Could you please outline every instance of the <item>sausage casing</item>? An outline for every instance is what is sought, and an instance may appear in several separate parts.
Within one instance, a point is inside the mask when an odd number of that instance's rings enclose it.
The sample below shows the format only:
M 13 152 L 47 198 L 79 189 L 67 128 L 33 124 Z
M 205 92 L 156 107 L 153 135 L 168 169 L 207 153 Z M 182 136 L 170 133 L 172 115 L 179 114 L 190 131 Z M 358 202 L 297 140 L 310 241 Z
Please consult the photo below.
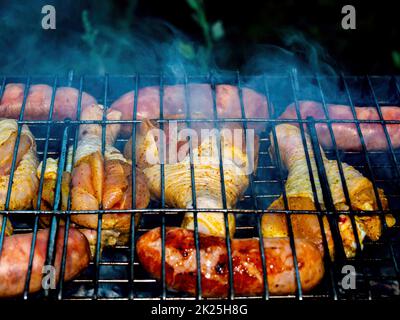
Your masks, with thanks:
M 28 267 L 32 237 L 32 232 L 25 234 L 18 234 L 6 237 L 4 240 L 2 252 L 0 259 L 0 298 L 17 296 L 23 293 Z M 75 277 L 84 269 L 88 266 L 90 259 L 90 251 L 88 242 L 84 235 L 74 228 L 70 228 L 68 236 L 65 273 L 64 280 L 67 281 Z M 39 291 L 42 287 L 42 272 L 46 258 L 49 230 L 45 229 L 38 231 L 34 254 L 29 292 L 34 292 Z M 59 228 L 55 248 L 55 256 L 56 280 L 59 281 L 59 276 L 63 248 L 64 234 L 64 228 Z
M 180 228 L 166 228 L 165 253 L 166 261 L 165 266 L 167 287 L 172 290 L 195 294 L 197 274 L 195 244 L 193 231 Z M 262 262 L 259 247 L 259 241 L 256 237 L 247 239 L 233 239 L 231 243 L 234 287 L 235 295 L 241 296 L 254 295 L 261 295 L 263 291 L 263 281 Z M 200 234 L 200 251 L 202 292 L 204 297 L 227 297 L 229 281 L 228 258 L 224 238 Z M 295 293 L 296 285 L 292 254 L 288 238 L 264 238 L 264 244 L 268 277 L 269 293 L 277 295 Z M 317 285 L 324 275 L 324 268 L 321 255 L 317 248 L 306 240 L 299 239 L 295 241 L 301 283 L 303 290 L 308 291 Z M 137 243 L 137 253 L 142 266 L 155 278 L 160 279 L 161 269 L 161 237 L 160 228 L 156 228 L 141 236 Z
M 362 150 L 362 144 L 355 123 L 336 123 L 332 122 L 332 128 L 338 148 L 342 150 L 349 150 L 358 151 Z M 360 123 L 360 128 L 367 150 L 386 150 L 388 145 L 383 126 L 379 123 Z M 299 101 L 299 109 L 302 119 L 306 119 L 309 115 L 317 119 L 324 119 L 326 118 L 322 104 L 314 101 Z M 355 120 L 350 106 L 342 105 L 327 105 L 327 111 L 330 119 L 337 120 Z M 333 144 L 327 124 L 318 122 L 315 126 L 320 144 L 327 148 L 331 148 Z M 379 113 L 375 107 L 355 107 L 354 110 L 358 120 L 380 120 Z M 400 123 L 387 123 L 385 125 L 392 144 L 393 148 L 400 148 Z M 396 106 L 382 106 L 380 109 L 384 120 L 400 120 L 400 107 Z M 295 105 L 291 103 L 280 117 L 282 119 L 298 119 Z

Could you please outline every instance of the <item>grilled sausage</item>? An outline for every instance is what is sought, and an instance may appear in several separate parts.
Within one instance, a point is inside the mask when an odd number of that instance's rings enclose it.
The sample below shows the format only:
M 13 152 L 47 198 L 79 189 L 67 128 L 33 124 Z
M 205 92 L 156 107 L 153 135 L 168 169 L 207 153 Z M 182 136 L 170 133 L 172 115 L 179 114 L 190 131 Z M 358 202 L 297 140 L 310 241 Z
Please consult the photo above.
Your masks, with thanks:
M 209 119 L 213 118 L 213 98 L 210 85 L 206 84 L 194 84 L 192 83 L 187 85 L 188 91 L 188 102 L 192 117 Z M 242 118 L 241 106 L 237 86 L 222 84 L 216 86 L 216 105 L 219 118 Z M 160 118 L 160 89 L 156 86 L 141 88 L 138 93 L 137 119 L 155 119 Z M 164 86 L 163 111 L 164 118 L 184 118 L 186 113 L 185 104 L 185 90 L 183 85 Z M 248 88 L 243 88 L 243 101 L 246 118 L 267 118 L 267 105 L 265 97 Z M 123 95 L 111 105 L 111 109 L 121 111 L 123 120 L 133 120 L 134 100 L 135 93 L 132 91 Z M 131 125 L 122 125 L 122 134 L 129 135 L 131 131 Z M 248 127 L 257 126 L 250 123 Z
M 333 123 L 332 127 L 338 149 L 358 151 L 362 150 L 362 145 L 358 134 L 356 125 L 353 123 Z M 360 127 L 367 150 L 384 150 L 388 148 L 388 145 L 383 127 L 380 123 L 360 123 Z M 316 119 L 326 119 L 322 104 L 312 101 L 300 101 L 299 108 L 302 119 L 312 116 Z M 344 105 L 328 105 L 327 107 L 329 118 L 337 120 L 352 120 L 354 119 L 351 107 Z M 355 112 L 358 120 L 380 120 L 378 112 L 375 107 L 355 107 Z M 327 124 L 321 123 L 317 123 L 316 128 L 320 144 L 327 148 L 331 148 L 333 144 Z M 400 148 L 400 123 L 396 124 L 385 124 L 392 144 L 394 148 Z M 392 106 L 384 106 L 380 108 L 384 120 L 400 120 L 400 107 Z M 280 117 L 282 119 L 298 119 L 295 105 L 291 103 Z
M 4 241 L 2 252 L 0 259 L 0 298 L 17 296 L 23 293 L 28 266 L 31 246 L 32 233 L 27 234 L 18 234 L 6 237 Z M 88 266 L 90 259 L 90 251 L 88 242 L 84 235 L 75 229 L 71 228 L 68 235 L 68 239 L 64 280 L 68 281 L 75 277 Z M 48 229 L 38 231 L 33 261 L 29 292 L 38 292 L 42 287 L 42 269 L 45 263 L 49 231 Z M 57 237 L 55 255 L 56 280 L 58 281 L 63 248 L 64 234 L 64 228 L 59 228 Z
M 197 274 L 194 234 L 192 231 L 180 228 L 167 228 L 165 242 L 165 258 L 166 282 L 168 289 L 180 291 L 195 295 Z M 224 238 L 200 234 L 201 285 L 204 297 L 225 297 L 228 293 L 229 274 L 228 267 L 228 258 Z M 255 238 L 248 239 L 233 239 L 231 243 L 234 286 L 235 295 L 260 295 L 263 291 L 263 281 L 262 262 L 259 249 L 259 240 Z M 288 238 L 264 238 L 264 244 L 268 277 L 269 292 L 276 295 L 283 294 L 290 294 L 295 292 L 296 286 L 292 255 Z M 306 240 L 299 239 L 295 241 L 301 283 L 303 290 L 307 291 L 316 286 L 323 277 L 324 269 L 321 255 L 316 247 Z M 161 268 L 161 239 L 160 228 L 156 228 L 141 236 L 137 243 L 137 251 L 139 259 L 146 271 L 156 278 L 160 280 Z
M 30 86 L 25 106 L 24 117 L 25 120 L 47 120 L 49 114 L 52 95 L 52 87 L 44 84 L 38 84 Z M 67 118 L 76 119 L 77 107 L 79 92 L 77 89 L 70 87 L 58 87 L 56 93 L 54 103 L 53 120 L 61 120 Z M 16 84 L 12 83 L 6 85 L 3 95 L 0 101 L 0 117 L 18 119 L 20 114 L 24 96 L 25 85 L 20 83 Z M 83 107 L 96 103 L 96 100 L 90 95 L 82 91 L 81 105 Z

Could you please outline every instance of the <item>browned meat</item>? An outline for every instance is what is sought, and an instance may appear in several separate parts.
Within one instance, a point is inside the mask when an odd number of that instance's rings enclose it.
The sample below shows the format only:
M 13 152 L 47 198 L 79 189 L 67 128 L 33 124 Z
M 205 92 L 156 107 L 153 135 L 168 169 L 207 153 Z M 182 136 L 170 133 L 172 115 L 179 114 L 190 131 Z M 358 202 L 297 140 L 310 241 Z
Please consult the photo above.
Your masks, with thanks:
M 194 235 L 193 231 L 180 228 L 167 228 L 165 242 L 166 264 L 166 283 L 169 289 L 194 294 L 196 289 L 196 278 L 197 274 Z M 202 292 L 205 297 L 227 297 L 229 280 L 228 259 L 224 238 L 200 234 L 200 251 Z M 259 242 L 257 238 L 248 239 L 233 239 L 231 243 L 233 268 L 234 290 L 236 295 L 260 295 L 263 291 L 263 281 L 262 262 L 259 247 Z M 296 286 L 292 255 L 288 238 L 264 238 L 264 244 L 270 294 L 290 294 L 295 292 Z M 306 240 L 299 239 L 295 241 L 301 283 L 303 290 L 307 291 L 316 286 L 323 277 L 324 269 L 321 255 L 316 247 Z M 144 268 L 155 278 L 160 279 L 161 269 L 161 237 L 160 228 L 156 228 L 141 236 L 137 243 L 137 251 L 139 259 Z

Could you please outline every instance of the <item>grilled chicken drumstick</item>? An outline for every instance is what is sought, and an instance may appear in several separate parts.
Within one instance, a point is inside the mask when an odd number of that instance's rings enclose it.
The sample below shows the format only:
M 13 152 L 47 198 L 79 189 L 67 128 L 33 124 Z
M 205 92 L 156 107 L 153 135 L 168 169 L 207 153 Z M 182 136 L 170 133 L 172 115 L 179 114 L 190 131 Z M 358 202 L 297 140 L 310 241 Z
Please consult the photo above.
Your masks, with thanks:
M 33 233 L 12 235 L 12 227 L 8 220 L 5 232 L 5 236 L 0 257 L 0 297 L 10 297 L 19 295 L 23 293 L 28 267 Z M 19 146 L 17 152 L 12 186 L 9 205 L 9 210 L 21 210 L 30 209 L 34 205 L 38 187 L 38 180 L 36 176 L 36 171 L 38 164 L 35 140 L 28 127 L 24 125 L 21 131 Z M 18 123 L 14 120 L 3 118 L 0 122 L 0 210 L 4 210 L 11 168 L 14 149 L 18 132 Z M 68 281 L 80 273 L 89 264 L 89 250 L 88 243 L 84 236 L 76 230 L 71 228 L 68 235 L 68 242 L 66 265 L 64 280 Z M 42 269 L 46 256 L 49 231 L 45 229 L 38 232 L 34 251 L 29 292 L 35 292 L 41 289 L 43 276 Z M 59 281 L 59 275 L 64 233 L 61 228 L 56 245 L 56 257 L 55 262 L 56 272 L 56 280 Z M 2 219 L 0 215 L 0 232 L 1 232 Z
M 289 124 L 281 124 L 275 127 L 278 145 L 272 144 L 271 149 L 273 153 L 278 146 L 283 165 L 288 169 L 289 173 L 285 187 L 290 210 L 316 210 L 305 153 L 299 128 Z M 369 211 L 378 209 L 371 181 L 365 177 L 352 166 L 342 163 L 343 171 L 349 193 L 352 209 L 357 210 Z M 317 216 L 310 214 L 298 214 L 290 216 L 295 237 L 308 239 L 315 242 L 322 251 L 322 235 Z M 337 210 L 349 210 L 346 200 L 340 178 L 339 170 L 336 161 L 328 160 L 321 149 L 322 156 L 334 204 Z M 376 241 L 381 235 L 381 225 L 379 217 L 375 216 L 355 216 L 359 239 L 362 243 L 365 236 Z M 264 214 L 262 222 L 264 236 L 271 237 L 287 236 L 286 217 L 282 214 Z M 345 252 L 348 257 L 354 257 L 356 245 L 349 216 L 341 215 L 339 221 L 339 228 L 344 246 Z M 317 192 L 318 200 L 322 208 L 325 208 L 312 147 L 308 135 L 306 135 L 307 147 Z M 324 226 L 330 252 L 333 256 L 333 245 L 331 233 L 325 215 Z M 272 203 L 269 209 L 284 209 L 283 197 L 281 197 Z M 387 200 L 382 190 L 379 189 L 380 199 L 384 209 L 387 209 Z M 389 226 L 394 225 L 394 218 L 387 214 L 386 219 Z
M 196 202 L 197 208 L 203 208 L 218 209 L 223 208 L 218 147 L 215 131 L 211 131 L 206 136 L 202 136 L 199 144 L 193 147 L 193 157 L 194 177 L 196 189 Z M 249 165 L 245 147 L 242 139 L 235 140 L 233 128 L 223 128 L 221 132 L 221 147 L 227 208 L 233 208 L 246 190 L 249 182 Z M 165 201 L 168 206 L 176 208 L 193 208 L 190 162 L 190 157 L 183 145 L 178 143 L 178 154 L 183 150 L 183 160 L 175 162 L 170 159 L 164 166 L 165 190 Z M 136 143 L 137 166 L 143 170 L 148 186 L 153 197 L 160 199 L 161 195 L 160 157 L 159 142 L 154 133 L 155 126 L 149 121 L 144 121 L 140 128 Z M 225 236 L 224 214 L 220 213 L 199 212 L 197 216 L 200 232 L 216 236 Z M 182 227 L 194 229 L 193 214 L 187 213 L 183 221 Z M 230 235 L 234 234 L 235 227 L 234 215 L 230 214 L 228 219 Z M 129 156 L 130 152 L 131 140 L 129 140 L 124 155 Z M 243 134 L 243 129 L 238 129 L 240 134 Z M 170 145 L 176 141 L 168 141 Z
M 72 148 L 70 148 L 67 161 L 67 170 L 63 173 L 62 182 L 62 209 L 66 211 L 69 193 L 71 192 L 71 210 L 98 210 L 102 204 L 102 209 L 109 210 L 128 209 L 132 207 L 132 165 L 130 160 L 125 159 L 119 150 L 113 147 L 120 128 L 120 124 L 109 124 L 106 129 L 106 142 L 104 159 L 101 153 L 101 143 L 102 129 L 100 124 L 82 124 L 80 128 L 79 141 L 75 157 L 75 162 L 72 167 Z M 112 213 L 103 215 L 101 244 L 108 246 L 127 242 L 129 236 L 131 214 Z M 44 186 L 42 194 L 42 208 L 53 206 L 55 185 L 57 176 L 58 160 L 48 158 L 44 176 Z M 97 228 L 98 218 L 97 214 L 72 214 L 71 219 L 87 237 L 91 246 L 91 251 L 93 256 L 97 237 Z M 141 172 L 137 169 L 136 176 L 136 208 L 144 208 L 149 204 L 150 195 Z M 103 108 L 99 105 L 92 105 L 82 109 L 81 120 L 101 120 L 103 116 Z M 107 112 L 107 120 L 119 120 L 121 114 L 117 111 Z M 135 226 L 138 222 L 140 215 L 135 215 Z M 41 164 L 36 172 L 40 178 Z M 42 217 L 42 222 L 46 225 L 46 217 Z

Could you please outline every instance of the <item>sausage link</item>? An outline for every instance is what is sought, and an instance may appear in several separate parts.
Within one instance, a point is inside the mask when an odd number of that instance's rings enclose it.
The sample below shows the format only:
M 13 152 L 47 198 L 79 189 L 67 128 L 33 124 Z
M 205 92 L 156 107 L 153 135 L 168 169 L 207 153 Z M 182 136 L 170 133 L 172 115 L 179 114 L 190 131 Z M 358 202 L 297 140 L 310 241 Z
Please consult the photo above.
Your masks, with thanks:
M 24 120 L 47 120 L 50 109 L 52 94 L 52 87 L 44 84 L 30 85 L 25 107 L 24 116 Z M 58 87 L 56 93 L 54 102 L 53 119 L 56 120 L 62 120 L 66 118 L 76 119 L 77 108 L 79 93 L 77 89 L 70 87 Z M 3 95 L 0 101 L 0 117 L 15 119 L 18 119 L 21 111 L 24 95 L 25 85 L 20 83 L 11 83 L 6 85 Z M 82 92 L 81 104 L 82 108 L 96 103 L 96 100 L 90 95 L 85 92 Z
M 6 237 L 4 240 L 2 252 L 0 259 L 0 298 L 17 296 L 23 293 L 28 268 L 32 237 L 32 233 L 27 234 L 18 234 Z M 89 265 L 90 257 L 90 251 L 88 242 L 84 235 L 74 228 L 70 228 L 68 236 L 66 260 L 66 265 L 64 279 L 66 281 L 73 279 Z M 45 229 L 38 231 L 33 261 L 29 292 L 38 292 L 42 287 L 42 269 L 45 263 L 49 233 L 49 229 Z M 58 282 L 64 241 L 64 228 L 59 228 L 56 243 L 55 257 L 56 279 Z
M 211 87 L 207 84 L 194 84 L 188 84 L 188 102 L 191 112 L 192 118 L 209 119 L 213 118 L 213 99 Z M 219 118 L 242 118 L 241 106 L 237 87 L 225 84 L 216 85 L 216 105 Z M 163 117 L 171 119 L 186 117 L 185 103 L 186 105 L 185 87 L 181 85 L 164 86 L 163 113 Z M 138 94 L 137 119 L 155 119 L 160 118 L 160 94 L 158 86 L 140 88 Z M 243 88 L 243 101 L 246 118 L 265 118 L 268 116 L 267 109 L 267 105 L 265 97 L 248 88 Z M 121 111 L 123 120 L 132 120 L 135 93 L 132 91 L 125 94 L 118 99 L 111 105 L 111 109 Z M 121 130 L 124 135 L 130 135 L 132 126 L 130 125 L 123 125 Z M 261 126 L 254 124 L 248 124 L 249 129 L 252 127 L 257 128 Z
M 172 290 L 195 294 L 196 290 L 197 269 L 194 236 L 193 231 L 180 228 L 167 228 L 165 242 L 165 257 L 166 283 L 168 288 Z M 262 262 L 259 247 L 259 241 L 256 237 L 247 239 L 235 239 L 231 240 L 234 287 L 235 294 L 239 296 L 258 295 L 263 294 L 263 281 Z M 227 297 L 229 285 L 228 257 L 224 238 L 200 234 L 201 285 L 204 297 Z M 288 238 L 264 238 L 264 244 L 268 277 L 269 293 L 276 295 L 293 294 L 296 290 L 296 285 L 292 253 Z M 308 291 L 317 285 L 323 277 L 324 269 L 322 258 L 317 248 L 307 240 L 297 239 L 295 243 L 301 284 L 304 291 Z M 161 241 L 160 228 L 156 228 L 141 236 L 137 243 L 137 251 L 140 262 L 147 272 L 155 278 L 160 279 L 161 267 Z
M 332 127 L 338 149 L 347 150 L 358 151 L 362 150 L 362 145 L 355 123 L 333 123 Z M 377 123 L 360 123 L 360 127 L 367 150 L 386 150 L 388 145 L 382 124 Z M 299 108 L 302 119 L 312 116 L 316 119 L 326 119 L 322 104 L 312 101 L 299 101 Z M 331 105 L 327 106 L 329 118 L 333 120 L 355 120 L 350 106 L 343 105 Z M 320 144 L 326 148 L 332 148 L 333 145 L 328 126 L 324 123 L 316 123 L 316 129 Z M 375 107 L 355 107 L 355 112 L 358 120 L 380 120 L 378 112 Z M 392 144 L 393 148 L 400 148 L 400 123 L 385 124 L 385 125 Z M 383 106 L 380 108 L 384 120 L 395 120 L 400 121 L 400 107 L 396 106 Z M 298 119 L 296 111 L 295 105 L 291 103 L 280 117 L 282 119 Z

